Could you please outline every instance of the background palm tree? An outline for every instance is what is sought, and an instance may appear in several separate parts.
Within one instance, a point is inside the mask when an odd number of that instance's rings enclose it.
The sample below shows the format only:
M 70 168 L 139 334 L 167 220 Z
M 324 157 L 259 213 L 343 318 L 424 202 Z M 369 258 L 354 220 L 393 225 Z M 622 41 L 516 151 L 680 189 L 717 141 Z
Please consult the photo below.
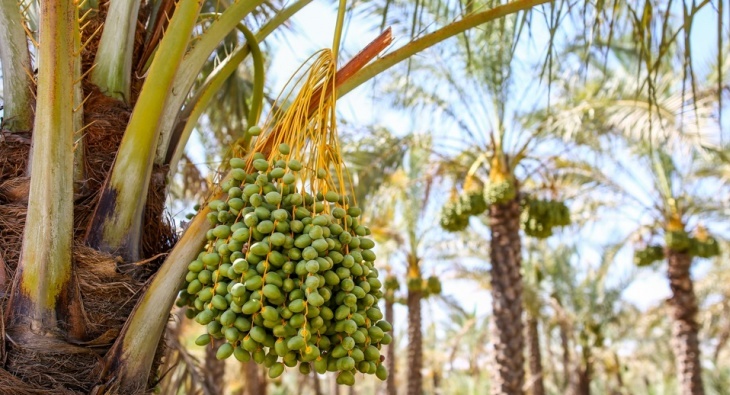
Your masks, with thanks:
M 400 153 L 401 162 L 397 163 L 397 168 L 380 187 L 376 194 L 372 196 L 366 207 L 373 208 L 370 212 L 373 217 L 373 233 L 376 239 L 389 239 L 398 244 L 390 254 L 390 262 L 400 261 L 405 264 L 407 291 L 406 303 L 408 310 L 408 345 L 407 394 L 422 394 L 423 388 L 422 307 L 421 303 L 424 296 L 422 267 L 426 249 L 428 224 L 423 217 L 429 208 L 431 186 L 435 183 L 431 158 L 431 142 L 427 136 L 410 136 L 410 142 L 405 152 Z
M 710 220 L 721 210 L 716 201 L 707 194 L 707 184 L 696 178 L 694 161 L 703 155 L 706 147 L 715 144 L 707 135 L 714 125 L 713 114 L 715 102 L 711 97 L 714 87 L 693 85 L 696 94 L 688 103 L 681 77 L 668 67 L 657 68 L 652 75 L 653 85 L 647 89 L 643 75 L 636 78 L 626 78 L 638 60 L 636 54 L 619 48 L 615 51 L 619 66 L 604 73 L 579 89 L 571 88 L 581 104 L 575 108 L 574 102 L 549 116 L 548 126 L 572 135 L 579 133 L 602 136 L 612 132 L 624 138 L 617 144 L 605 139 L 588 139 L 605 151 L 612 152 L 605 158 L 613 158 L 612 165 L 618 167 L 617 173 L 630 178 L 607 177 L 605 173 L 599 177 L 637 203 L 640 213 L 649 217 L 643 240 L 644 244 L 651 243 L 654 235 L 663 232 L 665 237 L 664 248 L 668 263 L 667 274 L 672 292 L 669 302 L 673 318 L 673 344 L 682 393 L 703 394 L 697 318 L 698 306 L 690 273 L 691 258 L 689 233 L 693 226 L 697 234 L 703 233 L 700 216 Z M 639 175 L 635 166 L 629 169 L 614 149 L 625 149 L 626 145 L 633 147 L 633 153 L 649 174 Z M 675 162 L 671 155 L 681 152 L 683 156 L 681 162 Z M 650 190 L 641 187 L 645 179 L 653 186 Z

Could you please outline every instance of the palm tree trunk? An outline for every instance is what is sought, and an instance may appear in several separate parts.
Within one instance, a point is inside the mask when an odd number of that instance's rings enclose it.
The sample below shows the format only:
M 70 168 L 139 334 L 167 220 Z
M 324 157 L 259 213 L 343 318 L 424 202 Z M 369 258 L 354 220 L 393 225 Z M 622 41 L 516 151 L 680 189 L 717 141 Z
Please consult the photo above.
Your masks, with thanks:
M 590 395 L 590 376 L 588 368 L 583 368 L 579 365 L 576 373 L 578 377 L 576 382 L 574 391 L 574 395 Z
M 545 395 L 540 345 L 538 326 L 538 320 L 534 317 L 529 317 L 527 323 L 527 333 L 529 358 L 530 380 L 529 386 L 531 395 Z
M 387 354 L 386 363 L 389 374 L 386 381 L 386 395 L 396 395 L 397 393 L 395 380 L 396 376 L 395 349 L 395 338 L 387 347 Z M 386 299 L 385 306 L 385 312 L 386 320 L 392 325 L 394 322 L 394 304 L 392 299 Z
M 565 393 L 570 386 L 571 380 L 571 362 L 570 343 L 568 335 L 567 323 L 561 322 L 559 325 L 559 331 L 561 343 L 562 352 L 563 376 L 562 389 Z
M 492 204 L 489 213 L 489 224 L 491 232 L 490 248 L 492 297 L 494 319 L 491 325 L 496 363 L 491 384 L 491 392 L 495 395 L 514 395 L 523 393 L 524 377 L 524 340 L 522 316 L 522 309 L 521 243 L 519 231 L 520 227 L 519 221 L 520 213 L 518 201 L 516 199 L 505 204 Z
M 251 395 L 266 395 L 266 383 L 262 379 L 260 372 L 259 366 L 252 360 L 245 364 L 245 373 L 246 379 L 245 383 L 246 390 L 246 394 Z
M 572 392 L 573 395 L 590 395 L 590 385 L 592 378 L 592 353 L 589 345 L 583 343 L 582 348 L 582 364 L 579 360 L 576 366 L 576 371 L 575 380 L 572 386 L 573 387 Z
M 315 395 L 323 395 L 320 380 L 317 373 L 314 370 L 312 373 L 312 380 L 313 388 Z
M 408 372 L 407 395 L 422 395 L 423 382 L 421 370 L 423 362 L 421 322 L 421 307 L 422 291 L 419 289 L 414 291 L 409 289 L 407 298 L 408 314 L 408 336 L 409 340 L 408 349 Z
M 225 360 L 218 360 L 216 357 L 217 348 L 224 343 L 224 339 L 216 340 L 215 339 L 206 347 L 204 365 L 206 375 L 205 376 L 204 390 L 206 394 L 215 395 L 224 393 L 223 391 L 225 387 Z
M 672 331 L 673 339 L 672 345 L 675 356 L 679 383 L 679 393 L 686 395 L 704 395 L 703 383 L 702 383 L 698 334 L 699 329 L 696 320 L 696 315 L 698 311 L 698 304 L 693 289 L 693 285 L 690 274 L 691 255 L 668 249 L 667 253 L 668 267 L 668 274 L 672 295 L 668 301 L 673 321 Z

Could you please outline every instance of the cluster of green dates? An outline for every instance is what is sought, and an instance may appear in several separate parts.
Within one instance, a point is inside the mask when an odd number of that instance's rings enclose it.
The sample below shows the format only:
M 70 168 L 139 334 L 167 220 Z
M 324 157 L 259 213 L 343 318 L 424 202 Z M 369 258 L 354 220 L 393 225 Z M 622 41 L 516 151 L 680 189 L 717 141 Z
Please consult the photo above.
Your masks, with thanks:
M 395 291 L 399 290 L 400 286 L 400 284 L 396 276 L 391 274 L 387 275 L 389 276 L 386 276 L 384 287 L 385 287 L 386 291 Z
M 675 251 L 682 252 L 686 252 L 691 248 L 692 244 L 692 238 L 684 231 L 667 231 L 665 234 L 665 241 L 667 248 Z
M 702 258 L 710 258 L 715 257 L 720 255 L 720 249 L 719 244 L 715 238 L 710 237 L 705 240 L 701 241 L 696 238 L 692 238 L 692 244 L 689 250 L 690 255 L 695 256 Z
M 665 234 L 665 240 L 667 247 L 675 251 L 686 252 L 693 256 L 704 258 L 709 258 L 717 256 L 720 254 L 719 244 L 716 239 L 710 236 L 700 238 L 689 236 L 685 231 L 667 231 Z
M 423 293 L 423 297 L 427 297 L 432 294 L 435 295 L 440 294 L 442 290 L 442 286 L 440 280 L 438 276 L 433 275 L 425 279 L 418 277 L 409 277 L 407 284 L 409 291 L 420 291 Z
M 516 198 L 516 188 L 512 182 L 506 180 L 488 184 L 485 188 L 462 193 L 457 199 L 451 200 L 445 204 L 441 211 L 440 224 L 443 229 L 449 232 L 457 232 L 465 230 L 469 224 L 469 218 L 472 216 L 477 216 L 487 211 L 489 205 L 496 204 L 504 204 Z
M 179 295 L 178 306 L 187 306 L 186 316 L 207 327 L 207 332 L 196 339 L 196 344 L 203 346 L 215 339 L 227 340 L 217 349 L 217 359 L 225 359 L 232 355 L 241 362 L 252 360 L 267 367 L 270 378 L 279 377 L 287 367 L 296 367 L 304 375 L 313 370 L 319 373 L 338 372 L 338 384 L 354 385 L 356 373 L 374 374 L 383 381 L 387 374 L 380 349 L 392 341 L 390 333 L 392 329 L 377 306 L 383 295 L 373 252 L 374 242 L 366 237 L 371 231 L 360 222 L 361 209 L 349 205 L 349 199 L 334 192 L 308 194 L 296 190 L 303 165 L 296 160 L 285 160 L 290 148 L 284 143 L 278 147 L 280 155 L 268 162 L 261 153 L 255 153 L 252 164 L 256 171 L 245 172 L 247 162 L 239 158 L 230 159 L 232 177 L 220 185 L 229 198 L 209 202 L 208 220 L 215 226 L 207 234 L 208 242 L 197 258 L 189 264 L 185 283 Z M 326 178 L 326 171 L 318 169 L 317 178 Z
M 700 238 L 689 236 L 686 232 L 680 231 L 667 231 L 665 234 L 665 241 L 667 248 L 680 252 L 685 252 L 691 256 L 703 258 L 711 258 L 720 255 L 720 251 L 719 244 L 716 239 L 710 236 Z M 665 256 L 664 247 L 659 245 L 652 245 L 634 251 L 634 263 L 640 267 L 648 266 L 655 262 L 664 260 Z
M 571 221 L 569 209 L 563 201 L 535 199 L 524 199 L 521 220 L 522 227 L 527 235 L 533 237 L 543 239 L 552 236 L 554 227 L 561 227 L 570 225 Z
M 508 180 L 489 183 L 485 189 L 484 198 L 488 205 L 497 204 L 504 204 L 515 199 L 516 195 L 516 189 L 514 183 Z
M 423 281 L 421 288 L 423 292 L 423 297 L 428 297 L 432 295 L 437 295 L 441 294 L 442 290 L 442 285 L 440 280 L 438 276 L 432 275 L 427 278 L 427 279 Z
M 407 280 L 407 286 L 409 291 L 421 291 L 421 298 L 427 298 L 431 296 L 441 294 L 442 290 L 442 285 L 439 277 L 435 275 L 432 275 L 425 279 L 421 277 L 409 277 Z M 407 304 L 406 300 L 403 296 L 396 298 L 395 294 L 400 288 L 400 284 L 396 276 L 390 274 L 386 277 L 384 286 L 385 290 L 385 298 L 391 302 L 402 304 Z
M 400 286 L 399 282 L 396 276 L 389 273 L 385 279 L 384 286 L 385 290 L 383 298 L 386 302 L 391 303 L 395 303 L 396 300 L 395 295 L 398 290 L 399 290 Z
M 663 260 L 665 257 L 664 252 L 664 248 L 659 245 L 650 245 L 644 248 L 635 250 L 634 253 L 634 264 L 640 267 L 648 266 L 654 263 L 654 262 Z
M 457 199 L 447 202 L 442 209 L 440 220 L 440 224 L 443 229 L 452 232 L 457 232 L 462 231 L 468 227 L 470 217 L 482 214 L 486 211 L 488 207 L 484 195 L 481 190 L 462 193 Z
M 426 299 L 432 296 L 440 295 L 442 291 L 442 285 L 440 280 L 437 276 L 433 275 L 425 279 L 421 277 L 409 277 L 407 281 L 407 286 L 409 291 L 421 291 L 421 298 Z M 407 304 L 405 297 L 401 297 L 395 300 L 398 304 Z

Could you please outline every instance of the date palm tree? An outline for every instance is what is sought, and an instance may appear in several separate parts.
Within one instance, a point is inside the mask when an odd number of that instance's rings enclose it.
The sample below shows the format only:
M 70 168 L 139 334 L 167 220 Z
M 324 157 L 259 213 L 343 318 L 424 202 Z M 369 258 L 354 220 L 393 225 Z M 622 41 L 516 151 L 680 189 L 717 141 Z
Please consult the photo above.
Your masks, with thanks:
M 429 204 L 432 188 L 435 181 L 432 162 L 430 139 L 426 136 L 412 135 L 408 138 L 409 143 L 401 154 L 394 156 L 401 161 L 393 163 L 396 167 L 390 176 L 370 199 L 366 207 L 373 207 L 371 213 L 376 219 L 373 223 L 373 232 L 378 239 L 378 234 L 394 241 L 396 245 L 389 255 L 390 265 L 400 261 L 405 264 L 407 288 L 406 305 L 408 309 L 408 339 L 407 394 L 414 395 L 423 393 L 423 379 L 422 374 L 423 362 L 422 302 L 424 298 L 423 281 L 423 265 L 427 255 L 429 239 L 428 230 L 432 224 L 428 223 L 426 213 L 432 208 Z M 392 149 L 384 146 L 384 150 Z
M 683 77 L 666 65 L 653 70 L 651 88 L 645 84 L 647 76 L 641 73 L 638 78 L 632 71 L 640 61 L 637 53 L 618 46 L 610 49 L 618 61 L 615 68 L 602 70 L 598 75 L 578 87 L 568 82 L 571 100 L 558 104 L 559 109 L 550 116 L 547 126 L 575 136 L 604 136 L 604 139 L 587 137 L 584 142 L 593 141 L 605 154 L 603 164 L 590 171 L 617 193 L 630 199 L 639 210 L 631 215 L 646 218 L 634 232 L 643 234 L 642 243 L 655 243 L 662 246 L 667 263 L 667 275 L 672 293 L 668 303 L 672 319 L 672 346 L 675 356 L 680 392 L 684 394 L 704 394 L 699 343 L 698 305 L 690 270 L 695 253 L 690 251 L 689 232 L 704 233 L 701 223 L 717 221 L 723 212 L 722 204 L 712 196 L 723 196 L 722 187 L 703 181 L 703 174 L 698 168 L 699 161 L 720 139 L 713 113 L 717 105 L 712 82 L 693 81 L 691 98 L 683 86 Z M 609 135 L 620 136 L 618 140 L 605 138 Z M 656 239 L 663 234 L 665 243 Z
M 178 239 L 164 219 L 163 206 L 170 170 L 174 171 L 194 126 L 221 86 L 249 53 L 255 60 L 257 44 L 310 1 L 299 0 L 284 8 L 261 0 L 220 2 L 154 0 L 84 1 L 57 0 L 25 1 L 1 0 L 0 5 L 0 60 L 3 72 L 4 115 L 0 154 L 2 264 L 5 270 L 5 332 L 10 339 L 1 350 L 5 365 L 0 371 L 3 388 L 14 388 L 20 393 L 52 388 L 83 393 L 132 393 L 144 391 L 156 383 L 157 349 L 187 263 L 197 252 L 208 230 L 203 209 Z M 474 27 L 543 3 L 549 0 L 520 0 L 477 10 L 418 38 L 363 67 L 379 50 L 357 59 L 339 81 L 338 95 L 342 96 L 376 75 L 416 53 Z M 243 38 L 199 85 L 195 83 L 206 64 L 214 61 L 210 56 L 232 32 L 239 30 Z M 259 104 L 260 93 L 250 103 Z M 258 26 L 256 35 L 248 30 Z M 502 248 L 505 255 L 514 249 Z

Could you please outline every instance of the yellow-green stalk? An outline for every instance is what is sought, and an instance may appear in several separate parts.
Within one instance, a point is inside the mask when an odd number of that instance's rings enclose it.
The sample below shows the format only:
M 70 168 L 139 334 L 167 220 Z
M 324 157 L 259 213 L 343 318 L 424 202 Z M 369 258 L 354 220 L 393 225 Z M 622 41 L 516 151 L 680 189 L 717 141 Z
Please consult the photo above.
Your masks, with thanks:
M 48 0 L 41 3 L 38 93 L 34 125 L 32 152 L 32 170 L 25 230 L 23 237 L 22 252 L 11 300 L 12 313 L 15 320 L 29 322 L 33 330 L 55 328 L 59 320 L 65 320 L 63 311 L 67 307 L 59 302 L 65 295 L 72 271 L 73 217 L 73 117 L 74 37 L 73 33 L 76 27 L 76 9 L 73 1 L 61 0 Z
M 0 61 L 2 65 L 4 109 L 4 128 L 16 132 L 31 130 L 33 118 L 33 86 L 31 61 L 23 21 L 17 0 L 0 0 L 0 52 Z
M 135 261 L 139 259 L 139 248 L 141 237 L 143 217 L 158 139 L 158 127 L 165 102 L 172 91 L 172 81 L 185 52 L 199 13 L 201 4 L 200 0 L 179 0 L 169 26 L 160 44 L 132 114 L 116 157 L 112 171 L 103 188 L 99 203 L 87 231 L 86 240 L 89 245 L 103 251 L 121 255 L 126 261 Z
M 186 263 L 193 260 L 205 243 L 207 230 L 211 229 L 211 224 L 205 217 L 210 210 L 205 206 L 196 216 L 189 225 L 185 233 L 170 253 L 152 281 L 148 289 L 138 303 L 126 325 L 105 358 L 107 367 L 106 372 L 109 377 L 115 377 L 121 387 L 118 393 L 138 393 L 145 389 L 158 345 L 169 318 L 169 314 L 188 269 Z
M 166 156 L 176 118 L 204 64 L 208 61 L 210 54 L 219 46 L 221 41 L 251 12 L 257 7 L 262 4 L 264 0 L 239 0 L 226 9 L 205 31 L 195 42 L 192 48 L 184 58 L 175 78 L 172 88 L 173 94 L 167 99 L 159 128 L 160 136 L 155 163 L 162 164 Z
M 197 90 L 195 96 L 191 99 L 182 113 L 176 125 L 181 130 L 174 130 L 172 136 L 165 163 L 170 166 L 169 175 L 173 174 L 184 152 L 185 146 L 199 118 L 206 109 L 211 101 L 224 83 L 237 68 L 239 63 L 251 52 L 254 68 L 254 78 L 252 99 L 247 121 L 249 127 L 257 124 L 263 107 L 264 85 L 264 70 L 263 57 L 256 36 L 243 25 L 239 25 L 239 31 L 241 29 L 248 43 L 241 47 L 223 62 L 210 74 L 201 88 Z
M 418 53 L 447 39 L 455 36 L 467 30 L 505 16 L 532 8 L 539 5 L 551 2 L 551 0 L 518 0 L 487 10 L 468 15 L 461 19 L 413 41 L 375 61 L 362 69 L 340 86 L 337 92 L 338 98 L 342 96 L 398 63 Z
M 346 10 L 346 0 L 339 0 L 338 10 L 334 35 L 332 50 L 334 54 L 336 65 L 339 58 L 339 50 L 343 31 L 344 21 L 344 17 Z
M 239 29 L 243 33 L 250 51 L 254 68 L 254 77 L 251 102 L 247 119 L 247 126 L 250 127 L 257 125 L 263 108 L 265 75 L 263 56 L 257 39 L 251 31 L 243 25 L 239 23 Z
M 91 75 L 92 82 L 98 86 L 102 92 L 111 97 L 128 103 L 130 98 L 131 75 L 134 40 L 137 24 L 137 18 L 141 0 L 115 0 L 109 2 L 109 9 L 105 20 L 104 27 L 95 59 L 95 66 Z
M 244 44 L 237 48 L 214 69 L 203 84 L 189 101 L 186 108 L 177 119 L 164 161 L 169 167 L 168 178 L 172 178 L 176 172 L 178 163 L 184 152 L 185 147 L 200 116 L 205 110 L 219 89 L 251 51 L 248 45 Z M 288 7 L 279 12 L 258 31 L 255 36 L 257 42 L 261 42 L 305 6 L 313 0 L 299 0 Z

